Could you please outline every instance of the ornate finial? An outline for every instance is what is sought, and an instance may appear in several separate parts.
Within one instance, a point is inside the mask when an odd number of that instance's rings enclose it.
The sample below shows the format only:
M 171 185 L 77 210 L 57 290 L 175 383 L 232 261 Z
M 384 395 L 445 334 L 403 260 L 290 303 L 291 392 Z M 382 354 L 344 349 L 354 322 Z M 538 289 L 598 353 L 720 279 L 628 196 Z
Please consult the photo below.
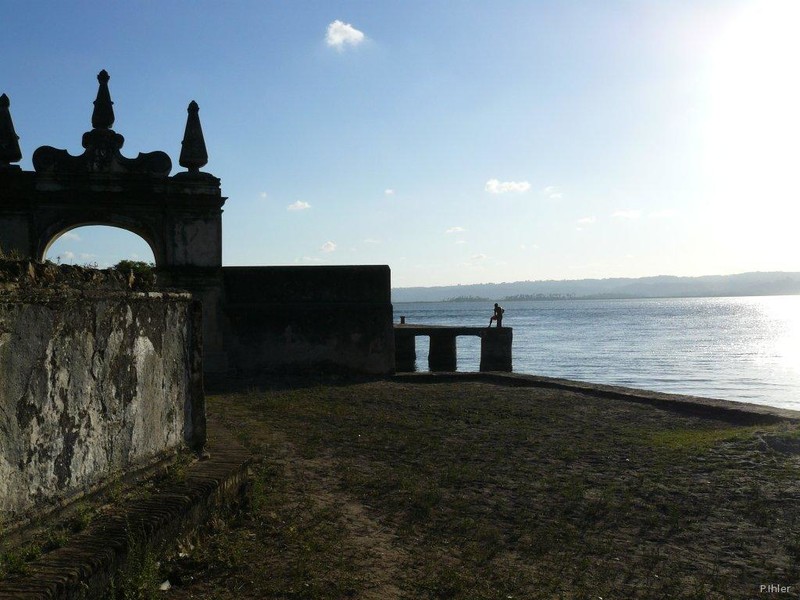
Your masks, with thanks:
M 109 75 L 104 69 L 97 76 L 99 86 L 97 96 L 94 102 L 94 108 L 92 116 L 92 126 L 96 129 L 110 129 L 114 122 L 113 104 L 108 87 Z
M 9 164 L 11 163 L 18 162 L 22 157 L 18 141 L 19 138 L 16 133 L 13 124 L 9 109 L 10 105 L 10 100 L 6 94 L 0 95 L 0 169 L 9 167 L 18 168 Z
M 208 157 L 203 134 L 199 117 L 199 106 L 195 101 L 191 101 L 187 109 L 188 113 L 187 121 L 179 160 L 179 164 L 188 169 L 189 173 L 199 173 L 199 169 L 208 163 Z
M 120 151 L 124 144 L 124 137 L 109 128 L 114 124 L 113 104 L 108 88 L 109 74 L 103 69 L 97 76 L 99 87 L 92 116 L 92 130 L 83 134 L 82 143 L 85 152 L 79 156 L 72 156 L 66 150 L 45 146 L 40 147 L 33 153 L 32 162 L 35 171 L 46 173 L 132 173 L 163 177 L 168 176 L 172 166 L 169 156 L 161 151 L 141 153 L 134 159 L 125 158 Z

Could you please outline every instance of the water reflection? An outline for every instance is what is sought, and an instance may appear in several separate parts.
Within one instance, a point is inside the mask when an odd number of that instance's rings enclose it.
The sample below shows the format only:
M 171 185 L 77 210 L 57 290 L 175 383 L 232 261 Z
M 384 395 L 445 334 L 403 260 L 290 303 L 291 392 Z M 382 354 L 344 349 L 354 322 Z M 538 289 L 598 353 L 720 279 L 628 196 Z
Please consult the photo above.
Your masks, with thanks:
M 800 296 L 617 300 L 582 300 L 503 303 L 506 313 L 505 324 L 514 328 L 514 371 L 629 386 L 663 391 L 742 400 L 800 409 Z M 396 304 L 395 315 L 405 314 L 409 323 L 485 326 L 492 305 L 467 303 Z M 476 370 L 479 363 L 479 344 L 472 347 L 458 343 L 458 370 Z M 420 337 L 417 341 L 417 365 L 422 370 L 427 370 L 428 339 Z

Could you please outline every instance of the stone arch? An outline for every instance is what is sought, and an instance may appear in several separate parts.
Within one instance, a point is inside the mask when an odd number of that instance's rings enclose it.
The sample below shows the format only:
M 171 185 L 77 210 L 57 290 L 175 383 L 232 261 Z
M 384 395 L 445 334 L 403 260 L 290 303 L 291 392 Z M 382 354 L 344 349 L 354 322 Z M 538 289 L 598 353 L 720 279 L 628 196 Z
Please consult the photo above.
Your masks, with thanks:
M 14 164 L 22 159 L 17 137 L 11 117 L 9 97 L 0 94 L 0 251 L 27 259 L 42 260 L 53 241 L 63 233 L 82 225 L 100 225 L 122 228 L 142 238 L 151 249 L 164 286 L 190 291 L 202 304 L 203 353 L 209 364 L 220 370 L 224 370 L 222 260 L 222 207 L 225 202 L 218 178 L 200 170 L 209 162 L 196 102 L 190 102 L 178 163 L 187 170 L 173 174 L 171 158 L 163 151 L 140 153 L 133 159 L 121 154 L 125 137 L 111 129 L 115 117 L 108 85 L 110 77 L 105 70 L 96 76 L 99 86 L 91 118 L 92 129 L 83 134 L 81 142 L 84 152 L 78 156 L 52 146 L 39 146 L 32 155 L 33 171 L 24 170 Z
M 0 248 L 37 260 L 42 260 L 53 241 L 62 233 L 83 225 L 101 225 L 122 228 L 140 237 L 150 246 L 158 268 L 221 268 L 221 214 L 225 199 L 221 194 L 219 178 L 199 170 L 207 163 L 208 158 L 199 118 L 199 107 L 194 101 L 190 102 L 179 163 L 188 170 L 170 176 L 172 165 L 169 155 L 160 151 L 141 153 L 134 159 L 121 155 L 124 137 L 110 128 L 114 122 L 113 104 L 108 88 L 109 74 L 102 70 L 98 77 L 99 87 L 92 117 L 92 129 L 82 135 L 83 154 L 75 157 L 65 150 L 47 146 L 40 146 L 32 156 L 34 172 L 24 171 L 12 163 L 20 160 L 16 135 L 8 109 L 10 102 L 4 94 L 0 99 Z
M 74 229 L 87 226 L 105 226 L 120 229 L 136 235 L 145 242 L 152 251 L 156 267 L 164 267 L 166 262 L 165 243 L 162 236 L 158 235 L 149 224 L 140 222 L 125 215 L 109 215 L 104 219 L 94 219 L 66 218 L 53 222 L 42 230 L 38 237 L 36 248 L 36 253 L 34 257 L 37 261 L 43 261 L 53 243 L 66 233 Z

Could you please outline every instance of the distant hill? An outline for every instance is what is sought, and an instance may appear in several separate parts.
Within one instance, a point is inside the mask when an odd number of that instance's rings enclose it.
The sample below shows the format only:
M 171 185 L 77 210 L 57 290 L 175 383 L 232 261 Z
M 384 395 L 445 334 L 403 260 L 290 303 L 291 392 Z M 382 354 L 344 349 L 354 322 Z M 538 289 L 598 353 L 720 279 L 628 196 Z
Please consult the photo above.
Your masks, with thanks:
M 544 300 L 556 298 L 637 298 L 672 297 L 744 296 L 800 294 L 800 272 L 752 272 L 740 274 L 691 277 L 661 276 L 638 278 L 618 278 L 602 279 L 527 281 L 449 286 L 396 288 L 392 290 L 392 302 L 415 302 L 457 300 L 461 301 L 512 300 Z

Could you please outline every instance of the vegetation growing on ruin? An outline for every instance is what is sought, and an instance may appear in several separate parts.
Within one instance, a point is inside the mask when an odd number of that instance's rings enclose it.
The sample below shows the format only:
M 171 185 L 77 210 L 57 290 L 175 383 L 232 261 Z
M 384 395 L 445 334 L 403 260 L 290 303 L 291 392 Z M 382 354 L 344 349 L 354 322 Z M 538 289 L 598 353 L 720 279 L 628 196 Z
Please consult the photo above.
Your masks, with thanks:
M 185 481 L 187 468 L 198 459 L 195 454 L 187 450 L 183 450 L 145 481 L 126 481 L 120 476 L 115 477 L 101 492 L 74 502 L 55 515 L 44 515 L 34 520 L 22 531 L 7 531 L 0 519 L 0 580 L 17 575 L 25 575 L 28 571 L 28 564 L 48 552 L 66 546 L 75 535 L 87 530 L 98 516 L 113 514 L 122 511 L 129 502 L 149 498 L 174 484 Z M 158 568 L 154 566 L 158 558 L 141 544 L 134 543 L 128 566 L 115 579 L 109 598 L 123 598 L 127 600 L 138 600 L 151 597 L 151 592 L 157 589 Z

